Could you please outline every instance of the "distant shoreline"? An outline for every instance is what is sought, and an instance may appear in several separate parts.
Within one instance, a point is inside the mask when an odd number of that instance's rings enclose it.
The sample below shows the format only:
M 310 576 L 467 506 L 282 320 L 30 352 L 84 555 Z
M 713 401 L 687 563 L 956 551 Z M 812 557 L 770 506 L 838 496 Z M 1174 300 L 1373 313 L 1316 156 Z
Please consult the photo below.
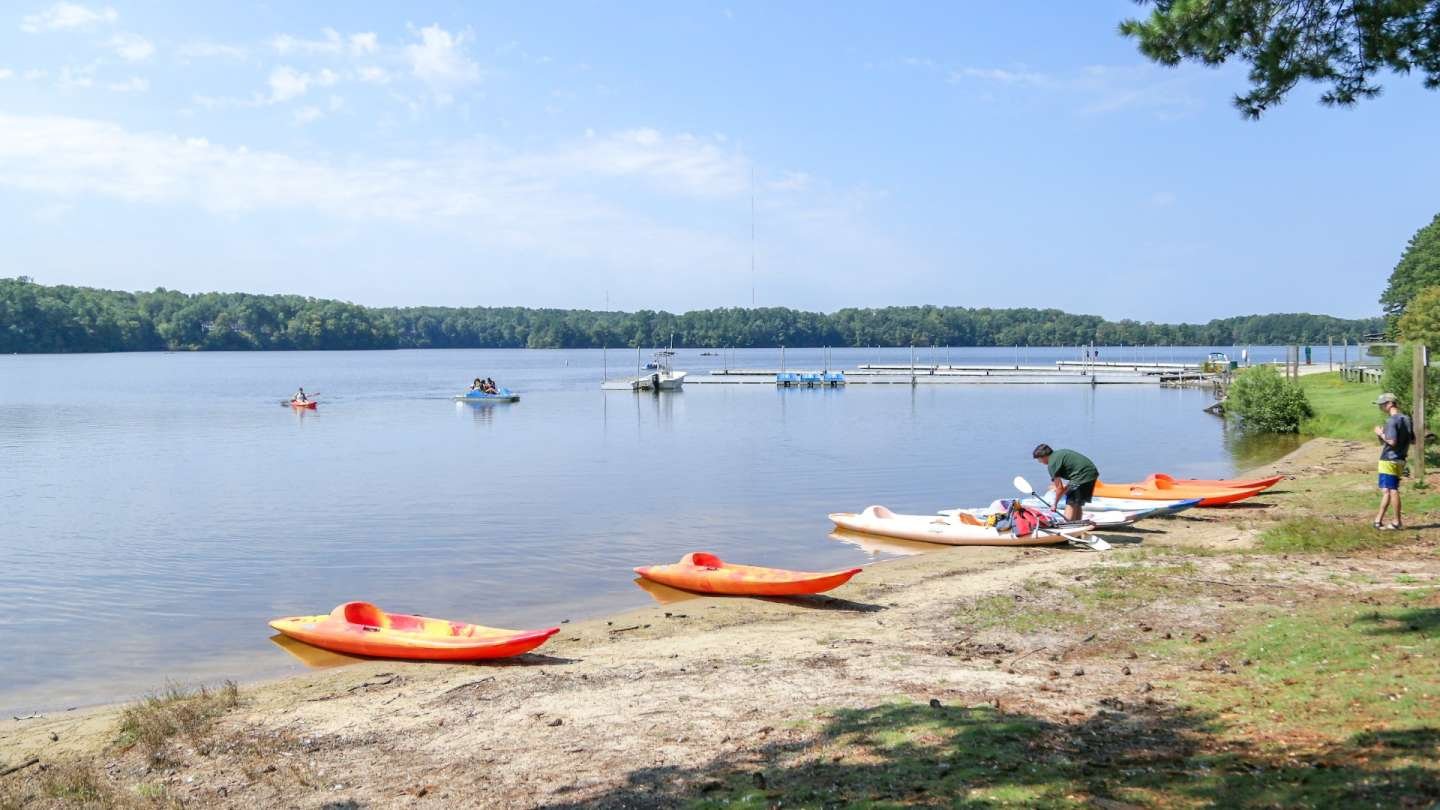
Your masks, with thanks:
M 239 293 L 124 292 L 83 287 L 42 285 L 22 277 L 0 279 L 0 354 L 103 353 L 126 351 L 253 351 L 457 348 L 616 349 L 673 345 L 677 348 L 862 348 L 1154 346 L 1324 345 L 1328 340 L 1357 342 L 1384 329 L 1383 319 L 1345 319 L 1302 313 L 1239 316 L 1198 324 L 1161 324 L 1066 313 L 1056 309 L 913 306 L 839 310 L 827 314 L 784 308 L 721 308 L 675 313 L 645 310 L 633 312 L 513 307 L 365 307 L 348 302 L 289 295 L 255 295 Z

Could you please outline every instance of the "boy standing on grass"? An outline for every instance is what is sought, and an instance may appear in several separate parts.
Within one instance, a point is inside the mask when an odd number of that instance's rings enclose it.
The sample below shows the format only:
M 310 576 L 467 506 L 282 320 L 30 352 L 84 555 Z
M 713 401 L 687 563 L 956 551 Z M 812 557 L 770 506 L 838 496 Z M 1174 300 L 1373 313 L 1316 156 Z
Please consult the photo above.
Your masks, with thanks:
M 1375 426 L 1374 431 L 1382 445 L 1378 467 L 1378 486 L 1381 492 L 1380 508 L 1373 523 L 1374 528 L 1397 530 L 1403 528 L 1399 482 L 1405 471 L 1406 458 L 1413 438 L 1413 425 L 1409 416 L 1401 412 L 1396 395 L 1384 392 L 1375 403 L 1387 417 L 1384 426 Z M 1385 525 L 1384 517 L 1393 502 L 1395 517 L 1393 522 Z

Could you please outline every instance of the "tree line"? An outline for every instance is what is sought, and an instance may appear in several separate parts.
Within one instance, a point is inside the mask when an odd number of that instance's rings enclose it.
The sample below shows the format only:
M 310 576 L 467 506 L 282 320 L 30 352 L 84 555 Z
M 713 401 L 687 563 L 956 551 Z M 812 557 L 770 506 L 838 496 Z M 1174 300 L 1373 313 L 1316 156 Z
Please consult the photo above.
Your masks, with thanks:
M 1322 343 L 1330 338 L 1356 340 L 1385 328 L 1381 318 L 1347 320 L 1312 314 L 1254 315 L 1215 320 L 1203 324 L 1162 324 L 1070 314 L 1054 309 L 998 309 L 927 306 L 845 309 L 829 314 L 782 308 L 719 308 L 675 314 L 662 311 L 611 312 L 521 307 L 438 307 L 372 308 L 341 301 L 297 296 L 233 293 L 127 292 L 58 285 L 42 285 L 23 277 L 0 279 L 0 353 L 190 350 L 271 350 L 449 348 L 566 348 L 647 347 L 674 344 L 678 347 L 951 346 L 1206 345 Z

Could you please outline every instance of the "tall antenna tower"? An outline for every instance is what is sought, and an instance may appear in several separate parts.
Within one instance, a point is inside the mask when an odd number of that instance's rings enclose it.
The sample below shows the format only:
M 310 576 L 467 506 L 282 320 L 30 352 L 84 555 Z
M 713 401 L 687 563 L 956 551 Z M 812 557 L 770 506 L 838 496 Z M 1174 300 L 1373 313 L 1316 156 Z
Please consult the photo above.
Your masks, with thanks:
M 755 250 L 756 236 L 755 213 L 755 172 L 752 165 L 750 176 L 751 203 L 751 250 L 752 310 L 756 305 L 756 265 Z

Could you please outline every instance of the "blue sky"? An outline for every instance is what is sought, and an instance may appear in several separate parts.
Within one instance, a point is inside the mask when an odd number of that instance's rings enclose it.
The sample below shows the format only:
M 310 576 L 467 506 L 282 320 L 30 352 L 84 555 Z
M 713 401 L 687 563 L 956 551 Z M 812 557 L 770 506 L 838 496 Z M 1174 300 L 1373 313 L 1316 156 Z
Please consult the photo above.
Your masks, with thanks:
M 1321 107 L 1307 85 L 1259 123 L 1242 120 L 1229 101 L 1244 84 L 1242 69 L 1150 66 L 1114 28 L 1139 8 L 1131 2 L 764 3 L 306 4 L 20 3 L 0 9 L 0 215 L 7 223 L 2 274 L 115 288 L 289 292 L 376 304 L 504 305 L 686 309 L 751 303 L 789 306 L 812 309 L 899 304 L 1042 305 L 1118 318 L 1189 321 L 1275 310 L 1368 316 L 1408 237 L 1440 210 L 1440 163 L 1433 158 L 1440 98 L 1409 77 L 1384 77 L 1384 97 L 1345 111 Z M 751 188 L 755 189 L 756 271 L 751 275 Z

